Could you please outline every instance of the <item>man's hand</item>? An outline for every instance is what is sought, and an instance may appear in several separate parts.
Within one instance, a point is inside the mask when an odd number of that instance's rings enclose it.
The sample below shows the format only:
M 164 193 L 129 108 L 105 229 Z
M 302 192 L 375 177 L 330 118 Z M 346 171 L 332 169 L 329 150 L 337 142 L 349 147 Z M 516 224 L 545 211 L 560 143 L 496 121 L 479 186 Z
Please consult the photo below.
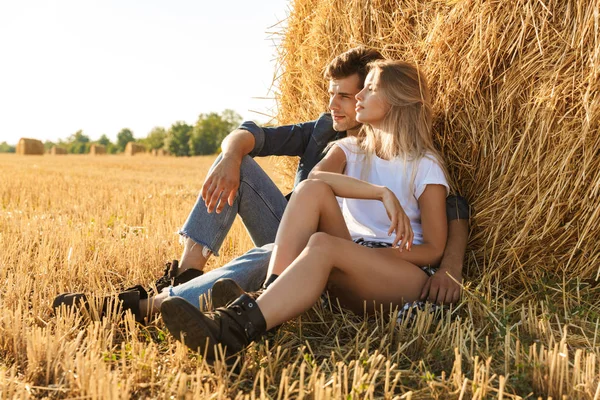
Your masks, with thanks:
M 216 212 L 220 213 L 224 207 L 226 201 L 232 207 L 240 182 L 240 175 L 241 161 L 233 157 L 224 156 L 221 160 L 208 175 L 202 187 L 201 192 L 202 197 L 207 207 L 207 212 L 210 213 L 216 208 Z
M 429 302 L 436 303 L 441 305 L 446 304 L 454 304 L 458 302 L 461 294 L 462 274 L 459 272 L 451 272 L 449 269 L 442 266 L 434 275 L 429 278 L 423 288 L 420 298 L 422 300 L 428 300 Z

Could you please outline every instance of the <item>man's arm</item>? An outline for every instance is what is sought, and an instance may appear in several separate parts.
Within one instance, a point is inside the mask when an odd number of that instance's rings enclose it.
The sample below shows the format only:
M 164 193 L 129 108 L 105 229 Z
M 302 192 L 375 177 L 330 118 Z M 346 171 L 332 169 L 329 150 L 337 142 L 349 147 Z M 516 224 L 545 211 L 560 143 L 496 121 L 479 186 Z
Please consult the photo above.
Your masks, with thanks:
M 244 156 L 248 155 L 254 148 L 255 144 L 255 136 L 250 132 L 243 129 L 236 129 L 225 138 L 222 143 L 222 158 L 208 174 L 202 187 L 201 192 L 202 197 L 207 207 L 207 211 L 210 213 L 216 208 L 216 212 L 220 213 L 225 205 L 225 200 L 230 206 L 232 205 L 239 187 L 241 162 Z M 220 203 L 218 200 L 220 196 L 222 196 Z
M 456 197 L 449 198 L 447 206 L 448 224 L 448 237 L 445 250 L 439 269 L 433 276 L 429 278 L 421 293 L 421 299 L 440 304 L 450 304 L 455 303 L 460 299 L 462 279 L 462 271 L 465 253 L 468 239 L 469 229 L 468 218 L 470 217 L 468 204 L 464 198 Z
M 294 156 L 300 156 L 304 153 L 315 125 L 317 121 L 311 121 L 298 124 L 275 127 L 260 127 L 252 121 L 246 121 L 224 139 L 221 145 L 222 151 L 222 159 L 208 174 L 202 187 L 201 194 L 210 214 L 214 209 L 219 214 L 227 203 L 232 207 L 240 182 L 240 170 L 243 157 L 247 155 L 256 156 L 283 155 Z

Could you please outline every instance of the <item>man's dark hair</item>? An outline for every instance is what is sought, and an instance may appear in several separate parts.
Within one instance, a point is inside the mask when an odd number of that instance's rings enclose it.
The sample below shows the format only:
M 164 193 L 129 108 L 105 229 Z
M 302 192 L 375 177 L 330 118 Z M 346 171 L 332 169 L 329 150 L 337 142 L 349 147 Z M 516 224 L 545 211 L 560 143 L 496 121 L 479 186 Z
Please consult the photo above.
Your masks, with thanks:
M 324 74 L 325 79 L 340 79 L 348 77 L 354 74 L 358 74 L 361 88 L 364 84 L 365 78 L 369 71 L 368 64 L 373 61 L 383 59 L 385 59 L 380 52 L 374 49 L 370 49 L 363 46 L 359 46 L 351 49 L 337 56 L 326 66 Z

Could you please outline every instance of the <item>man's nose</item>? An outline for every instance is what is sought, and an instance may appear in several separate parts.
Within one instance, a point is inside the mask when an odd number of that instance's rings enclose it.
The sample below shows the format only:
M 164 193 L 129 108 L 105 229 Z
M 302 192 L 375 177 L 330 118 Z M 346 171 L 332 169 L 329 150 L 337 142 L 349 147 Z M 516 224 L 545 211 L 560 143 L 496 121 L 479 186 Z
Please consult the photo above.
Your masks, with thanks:
M 333 95 L 335 96 L 331 96 L 329 102 L 329 108 L 332 109 L 330 110 L 339 109 L 339 105 L 337 100 L 337 96 Z

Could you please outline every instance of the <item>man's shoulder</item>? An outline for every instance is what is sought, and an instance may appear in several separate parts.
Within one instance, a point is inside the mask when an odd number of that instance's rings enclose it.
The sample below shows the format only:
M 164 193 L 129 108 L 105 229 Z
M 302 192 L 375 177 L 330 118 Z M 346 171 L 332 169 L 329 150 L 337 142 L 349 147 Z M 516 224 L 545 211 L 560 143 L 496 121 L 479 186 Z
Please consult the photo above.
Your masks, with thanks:
M 333 130 L 333 120 L 330 113 L 325 112 L 321 113 L 317 119 L 300 123 L 299 125 L 311 126 L 315 129 L 329 129 Z

